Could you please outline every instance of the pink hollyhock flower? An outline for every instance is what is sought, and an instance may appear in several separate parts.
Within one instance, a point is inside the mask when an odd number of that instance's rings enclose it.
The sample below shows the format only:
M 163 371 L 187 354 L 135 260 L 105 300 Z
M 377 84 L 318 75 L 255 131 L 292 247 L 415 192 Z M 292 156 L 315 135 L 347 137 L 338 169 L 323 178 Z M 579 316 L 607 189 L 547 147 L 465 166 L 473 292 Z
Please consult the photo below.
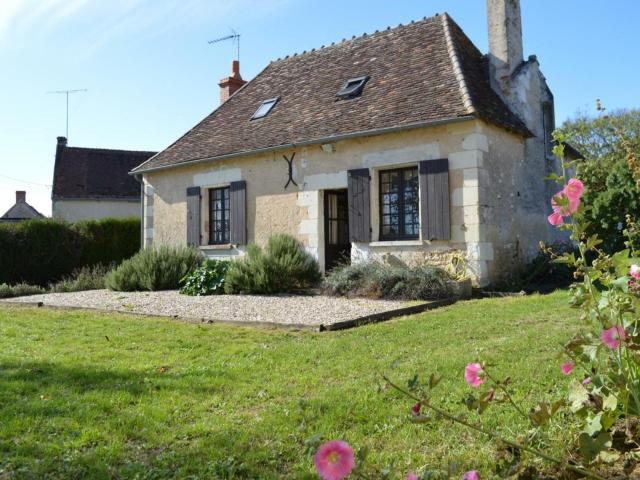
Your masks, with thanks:
M 407 480 L 419 480 L 419 477 L 415 474 L 411 472 L 407 474 L 406 479 Z
M 554 211 L 551 215 L 548 216 L 548 220 L 551 225 L 556 226 L 563 225 L 564 221 L 562 214 L 558 211 Z
M 572 363 L 568 362 L 561 365 L 561 370 L 564 375 L 569 375 L 574 368 L 576 366 Z
M 482 366 L 478 363 L 469 363 L 465 368 L 465 379 L 469 385 L 476 389 L 478 387 L 486 381 L 481 377 L 483 371 Z
M 564 216 L 568 216 L 576 212 L 580 204 L 580 198 L 572 198 L 568 196 L 565 190 L 562 190 L 552 197 L 551 203 L 554 213 L 556 212 L 561 214 Z M 556 198 L 564 199 L 568 199 L 568 205 L 561 206 L 556 203 Z
M 420 402 L 418 402 L 411 408 L 411 412 L 413 416 L 417 416 L 420 414 L 421 406 Z
M 625 332 L 623 326 L 617 325 L 601 332 L 601 339 L 604 344 L 611 349 L 618 349 L 622 340 L 623 342 L 626 338 Z
M 332 440 L 321 445 L 318 449 L 314 457 L 314 462 L 317 470 L 320 476 L 323 480 L 341 480 L 347 477 L 353 469 L 355 463 L 353 450 L 347 442 L 335 440 Z
M 637 280 L 640 280 L 640 266 L 639 266 L 635 264 L 633 265 L 631 265 L 629 272 L 630 276 Z
M 589 377 L 585 377 L 582 382 L 583 385 L 587 385 L 591 383 L 591 378 Z
M 584 192 L 584 187 L 583 183 L 579 180 L 575 178 L 571 178 L 568 182 L 563 191 L 567 196 L 571 200 L 579 200 Z
M 463 480 L 479 480 L 480 477 L 479 476 L 478 472 L 474 470 L 464 473 Z

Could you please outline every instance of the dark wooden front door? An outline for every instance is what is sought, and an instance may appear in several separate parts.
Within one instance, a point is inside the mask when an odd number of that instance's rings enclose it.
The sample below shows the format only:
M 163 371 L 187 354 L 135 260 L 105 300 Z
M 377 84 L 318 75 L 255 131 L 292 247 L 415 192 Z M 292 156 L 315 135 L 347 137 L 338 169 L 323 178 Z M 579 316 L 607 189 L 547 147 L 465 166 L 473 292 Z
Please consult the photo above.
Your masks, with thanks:
M 349 235 L 348 201 L 347 190 L 337 190 L 325 191 L 324 201 L 325 231 L 325 271 L 329 271 L 339 263 L 349 262 L 351 253 L 351 245 Z

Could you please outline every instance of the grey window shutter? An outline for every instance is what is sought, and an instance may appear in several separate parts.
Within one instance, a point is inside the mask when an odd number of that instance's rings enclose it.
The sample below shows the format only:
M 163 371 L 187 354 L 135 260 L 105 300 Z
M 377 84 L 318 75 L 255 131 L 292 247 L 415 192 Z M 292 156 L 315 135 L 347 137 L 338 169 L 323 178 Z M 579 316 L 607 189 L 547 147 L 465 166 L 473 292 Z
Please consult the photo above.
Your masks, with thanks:
M 247 241 L 246 208 L 246 181 L 238 181 L 230 183 L 230 243 L 237 245 L 245 245 Z
M 187 189 L 187 245 L 192 246 L 199 246 L 201 242 L 201 187 L 191 187 Z
M 448 159 L 439 159 L 419 162 L 419 174 L 421 210 L 421 231 L 423 240 L 447 240 L 451 239 L 450 228 L 450 203 Z
M 363 169 L 348 170 L 348 199 L 349 221 L 349 229 L 350 241 L 355 242 L 371 242 L 370 213 L 370 180 L 369 169 L 365 168 Z

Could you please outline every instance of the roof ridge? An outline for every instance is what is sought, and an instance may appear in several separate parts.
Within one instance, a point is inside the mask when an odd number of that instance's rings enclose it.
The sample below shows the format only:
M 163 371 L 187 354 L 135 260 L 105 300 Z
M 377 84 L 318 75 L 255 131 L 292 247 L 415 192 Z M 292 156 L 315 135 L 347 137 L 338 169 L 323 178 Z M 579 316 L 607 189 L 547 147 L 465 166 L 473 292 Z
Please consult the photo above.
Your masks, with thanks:
M 73 149 L 76 150 L 102 151 L 109 152 L 114 152 L 131 153 L 138 154 L 158 153 L 158 152 L 150 150 L 149 151 L 145 150 L 136 150 L 114 149 L 107 148 L 91 147 L 67 146 L 65 146 L 65 150 Z
M 383 29 L 377 29 L 371 33 L 364 32 L 363 34 L 358 36 L 354 35 L 350 38 L 345 37 L 340 41 L 333 42 L 328 45 L 323 45 L 318 48 L 313 48 L 309 50 L 305 50 L 300 53 L 296 52 L 270 61 L 269 63 L 273 63 L 299 57 L 322 50 L 337 46 L 345 43 L 349 43 L 360 39 L 393 31 L 423 22 L 435 20 L 443 14 L 437 13 L 431 16 L 425 16 L 421 19 L 416 20 L 412 20 L 406 23 L 400 23 L 394 27 L 390 26 L 390 25 Z
M 461 64 L 459 55 L 455 45 L 451 31 L 451 18 L 446 11 L 441 17 L 447 49 L 455 76 L 458 81 L 463 103 L 469 114 L 474 114 L 478 112 L 474 105 Z

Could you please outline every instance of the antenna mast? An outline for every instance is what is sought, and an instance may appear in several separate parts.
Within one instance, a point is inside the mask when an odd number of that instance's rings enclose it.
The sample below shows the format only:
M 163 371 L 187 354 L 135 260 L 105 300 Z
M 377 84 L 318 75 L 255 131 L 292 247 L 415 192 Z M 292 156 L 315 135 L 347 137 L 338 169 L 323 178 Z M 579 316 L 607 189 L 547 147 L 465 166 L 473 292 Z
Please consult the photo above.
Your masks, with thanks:
M 68 90 L 50 91 L 45 93 L 50 94 L 66 94 L 66 135 L 67 141 L 69 138 L 69 94 L 84 92 L 89 91 L 86 89 L 77 89 L 73 90 Z
M 236 58 L 239 62 L 240 56 L 240 34 L 238 34 L 235 30 L 231 29 L 232 34 L 227 36 L 218 38 L 207 42 L 210 44 L 213 44 L 224 41 L 229 40 L 231 40 L 236 44 L 237 48 L 237 58 Z

